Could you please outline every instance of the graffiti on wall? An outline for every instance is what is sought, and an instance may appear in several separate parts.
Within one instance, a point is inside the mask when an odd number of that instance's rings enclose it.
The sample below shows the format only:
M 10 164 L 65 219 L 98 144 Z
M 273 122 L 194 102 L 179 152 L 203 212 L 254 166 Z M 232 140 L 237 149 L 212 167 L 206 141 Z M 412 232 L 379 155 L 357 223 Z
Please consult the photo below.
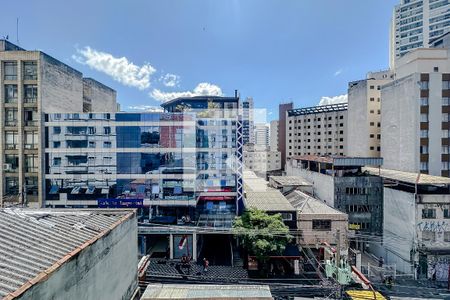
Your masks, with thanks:
M 450 257 L 446 256 L 445 257 L 433 256 L 428 256 L 428 279 L 439 281 L 447 281 L 448 279 L 449 270 L 450 264 Z
M 441 232 L 449 231 L 447 230 L 450 229 L 450 228 L 449 224 L 445 221 L 422 221 L 417 224 L 418 231 L 422 231 Z

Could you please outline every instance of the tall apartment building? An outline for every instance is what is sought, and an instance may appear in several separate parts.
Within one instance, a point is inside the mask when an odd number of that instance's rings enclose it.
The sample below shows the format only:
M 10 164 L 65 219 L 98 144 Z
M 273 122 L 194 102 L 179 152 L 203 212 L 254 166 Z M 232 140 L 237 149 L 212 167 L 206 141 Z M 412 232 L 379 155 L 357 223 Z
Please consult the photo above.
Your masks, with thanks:
M 428 48 L 434 39 L 450 31 L 450 3 L 446 0 L 402 0 L 394 9 L 391 25 L 390 61 L 391 69 L 395 66 L 396 60 L 412 50 L 418 48 Z
M 17 202 L 26 204 L 30 206 L 38 206 L 42 204 L 43 173 L 41 167 L 43 163 L 43 153 L 44 129 L 42 116 L 43 112 L 65 112 L 69 111 L 78 112 L 100 108 L 115 111 L 117 107 L 115 91 L 91 79 L 85 79 L 80 72 L 55 59 L 41 51 L 27 51 L 5 40 L 0 40 L 0 130 L 0 163 L 2 167 L 0 171 L 0 202 Z
M 281 155 L 281 168 L 284 170 L 286 162 L 287 154 L 286 142 L 287 142 L 286 136 L 287 132 L 286 131 L 286 127 L 287 111 L 292 110 L 293 108 L 293 103 L 291 102 L 287 103 L 279 104 L 279 116 L 278 121 L 279 119 L 278 130 L 278 150 L 280 151 Z
M 255 126 L 254 134 L 255 138 L 255 146 L 258 148 L 266 150 L 269 146 L 269 128 L 267 124 L 261 123 L 256 123 Z
M 263 149 L 256 147 L 252 144 L 248 144 L 244 146 L 243 159 L 245 169 L 248 169 L 255 172 L 259 176 L 263 175 L 265 177 L 268 172 L 282 169 L 281 168 L 281 156 L 279 151 L 274 151 L 267 149 Z
M 287 157 L 298 155 L 346 155 L 347 119 L 347 103 L 337 104 L 311 107 L 289 110 L 287 113 L 286 133 Z
M 382 102 L 381 144 L 381 155 L 385 160 L 385 168 L 411 172 L 419 172 L 434 175 L 449 176 L 450 116 L 450 58 L 448 49 L 432 49 L 417 49 L 408 53 L 397 61 L 396 65 L 394 81 L 383 86 L 381 90 Z
M 250 143 L 254 144 L 255 143 L 254 126 L 254 103 L 253 98 L 249 97 L 248 97 L 244 100 L 240 101 L 239 105 L 240 107 L 242 119 L 243 133 L 243 141 L 244 145 Z
M 273 120 L 270 122 L 269 143 L 269 147 L 271 151 L 278 151 L 278 133 L 279 121 L 277 120 Z
M 368 73 L 366 79 L 352 82 L 349 83 L 348 90 L 348 120 L 347 137 L 346 142 L 347 155 L 359 157 L 380 157 L 381 145 L 381 86 L 391 81 L 393 76 L 389 70 L 384 71 Z

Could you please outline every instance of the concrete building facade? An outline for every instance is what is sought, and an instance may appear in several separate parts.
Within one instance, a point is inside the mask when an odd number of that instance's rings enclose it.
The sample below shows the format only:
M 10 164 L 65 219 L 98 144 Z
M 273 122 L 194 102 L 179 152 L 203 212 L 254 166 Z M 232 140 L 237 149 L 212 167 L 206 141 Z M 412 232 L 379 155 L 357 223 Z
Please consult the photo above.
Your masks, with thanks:
M 417 49 L 410 52 L 399 59 L 396 65 L 394 81 L 382 86 L 381 93 L 382 103 L 381 112 L 382 116 L 381 129 L 381 155 L 384 159 L 384 166 L 389 169 L 411 172 L 419 172 L 427 174 L 442 176 L 449 176 L 449 146 L 450 136 L 449 132 L 450 126 L 450 64 L 449 53 L 447 49 Z
M 76 70 L 40 51 L 28 51 L 3 40 L 0 44 L 0 117 L 1 121 L 0 134 L 0 192 L 1 202 L 18 202 L 30 206 L 38 207 L 42 205 L 43 161 L 44 137 L 43 112 L 83 112 L 83 107 L 91 109 L 108 107 L 115 111 L 117 107 L 115 91 L 91 79 L 83 79 L 82 74 Z M 89 92 L 84 97 L 84 91 Z
M 254 112 L 254 102 L 253 98 L 249 97 L 248 97 L 244 100 L 240 101 L 240 104 L 239 104 L 241 112 L 240 113 L 242 117 L 242 121 L 243 141 L 244 145 L 250 143 L 255 143 L 255 135 Z
M 380 166 L 382 162 L 381 158 L 325 157 L 311 156 L 294 156 L 288 159 L 286 167 L 286 172 L 288 176 L 299 176 L 313 184 L 313 196 L 323 201 L 328 205 L 348 215 L 349 226 L 349 230 L 377 235 L 382 235 L 383 217 L 383 183 L 381 178 L 363 173 L 361 169 L 366 165 L 371 165 Z
M 258 148 L 267 150 L 269 147 L 269 128 L 267 124 L 260 123 L 256 124 L 255 123 L 254 132 L 254 139 L 255 141 L 254 146 Z
M 441 177 L 415 173 L 384 169 L 366 168 L 370 173 L 384 179 L 384 217 L 383 234 L 384 240 L 379 251 L 378 255 L 383 256 L 386 264 L 395 265 L 398 272 L 409 274 L 421 279 L 435 279 L 439 281 L 448 281 L 448 271 L 450 263 L 450 178 Z
M 319 106 L 289 110 L 287 113 L 286 136 L 287 157 L 298 155 L 346 155 L 347 119 L 347 103 L 338 104 Z
M 265 175 L 268 171 L 281 170 L 281 155 L 279 151 L 276 151 L 260 149 L 251 144 L 249 144 L 244 147 L 243 157 L 244 159 L 244 167 L 249 170 L 253 171 L 259 175 Z
M 269 129 L 270 127 L 269 138 L 269 147 L 271 151 L 279 151 L 278 148 L 278 135 L 279 121 L 277 120 L 273 120 L 270 122 Z
M 291 102 L 287 103 L 279 104 L 279 116 L 278 121 L 279 119 L 278 128 L 278 150 L 280 151 L 281 155 L 281 167 L 284 171 L 286 162 L 287 154 L 287 147 L 286 149 L 287 135 L 286 129 L 287 121 L 287 111 L 292 110 L 293 108 L 293 103 Z
M 391 73 L 388 69 L 387 71 L 373 72 L 368 73 L 366 79 L 352 82 L 349 83 L 348 90 L 348 122 L 346 145 L 347 155 L 351 156 L 370 157 L 380 157 L 381 149 L 381 86 L 391 81 Z
M 391 26 L 390 59 L 390 65 L 392 69 L 395 66 L 396 60 L 412 50 L 418 48 L 428 48 L 434 39 L 450 31 L 450 15 L 448 12 L 450 8 L 450 3 L 445 0 L 401 0 L 399 4 L 394 8 Z

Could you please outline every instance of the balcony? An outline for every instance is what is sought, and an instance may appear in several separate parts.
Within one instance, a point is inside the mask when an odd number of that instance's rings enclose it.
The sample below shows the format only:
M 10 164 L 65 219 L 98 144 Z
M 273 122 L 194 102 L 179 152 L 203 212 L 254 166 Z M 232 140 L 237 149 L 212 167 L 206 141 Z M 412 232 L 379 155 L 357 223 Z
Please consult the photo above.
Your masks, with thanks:
M 38 121 L 32 120 L 26 120 L 25 122 L 25 126 L 32 127 L 37 127 L 38 125 Z
M 18 122 L 17 120 L 5 120 L 5 126 L 10 127 L 16 127 Z
M 28 173 L 37 173 L 38 171 L 38 167 L 25 167 L 25 172 Z
M 24 148 L 28 150 L 31 150 L 38 149 L 38 145 L 36 144 L 24 144 Z
M 28 104 L 32 103 L 31 104 L 37 103 L 37 97 L 28 97 L 24 98 L 24 103 Z
M 18 99 L 16 98 L 6 98 L 5 100 L 5 104 L 16 104 L 18 103 Z
M 8 150 L 14 150 L 18 149 L 18 145 L 16 144 L 5 144 L 5 149 Z

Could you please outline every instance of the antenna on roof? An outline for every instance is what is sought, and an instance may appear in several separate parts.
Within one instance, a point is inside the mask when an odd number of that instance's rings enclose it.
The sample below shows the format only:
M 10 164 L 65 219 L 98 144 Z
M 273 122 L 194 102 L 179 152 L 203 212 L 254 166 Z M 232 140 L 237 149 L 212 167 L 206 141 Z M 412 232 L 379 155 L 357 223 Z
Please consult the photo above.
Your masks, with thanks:
M 19 19 L 17 16 L 16 21 L 16 37 L 17 41 L 16 42 L 18 46 L 19 44 Z

